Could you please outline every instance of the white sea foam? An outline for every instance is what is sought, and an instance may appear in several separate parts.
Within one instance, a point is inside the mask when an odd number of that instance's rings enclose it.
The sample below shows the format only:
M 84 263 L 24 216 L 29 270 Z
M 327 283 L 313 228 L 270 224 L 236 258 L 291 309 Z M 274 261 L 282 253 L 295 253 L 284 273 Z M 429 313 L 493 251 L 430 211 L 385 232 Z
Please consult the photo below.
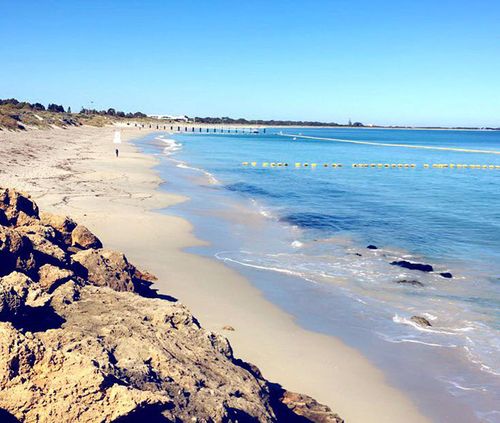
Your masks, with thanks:
M 156 138 L 168 145 L 164 149 L 164 154 L 172 161 L 176 163 L 178 168 L 187 169 L 193 170 L 204 174 L 207 178 L 210 184 L 218 184 L 219 182 L 215 176 L 211 173 L 203 169 L 192 166 L 189 166 L 186 162 L 170 157 L 172 155 L 176 152 L 182 149 L 182 144 L 172 139 L 164 139 L 160 136 Z
M 296 240 L 292 242 L 291 245 L 294 248 L 301 248 L 303 245 L 303 243 L 297 240 Z
M 317 282 L 307 277 L 304 273 L 288 269 L 276 267 L 268 266 L 261 265 L 247 261 L 233 259 L 223 255 L 226 253 L 232 253 L 227 251 L 222 251 L 214 254 L 215 257 L 220 260 L 226 262 L 230 262 L 238 264 L 244 266 L 258 269 L 271 271 L 279 273 L 287 274 L 293 276 L 299 277 L 303 279 L 313 283 L 317 283 Z
M 187 165 L 185 162 L 179 162 L 177 165 L 178 168 L 193 170 L 204 174 L 207 178 L 209 183 L 213 185 L 215 184 L 219 184 L 219 180 L 211 173 L 203 169 L 192 166 Z
M 470 328 L 454 328 L 438 329 L 432 326 L 430 327 L 422 326 L 407 318 L 399 316 L 398 314 L 395 314 L 392 319 L 396 323 L 409 325 L 422 332 L 433 333 L 441 335 L 458 335 L 457 332 L 462 331 Z M 431 316 L 435 318 L 435 316 L 429 315 Z M 425 315 L 426 313 L 422 313 Z
M 172 139 L 168 139 L 158 138 L 160 137 L 156 138 L 160 140 L 163 142 L 167 145 L 164 149 L 164 154 L 168 156 L 174 154 L 174 153 L 182 148 L 182 144 L 179 143 Z
M 380 332 L 375 332 L 378 336 L 387 342 L 398 344 L 403 343 L 412 343 L 425 345 L 435 347 L 442 347 L 455 348 L 458 346 L 454 344 L 447 345 L 433 342 L 428 342 L 412 338 L 396 337 L 392 337 Z

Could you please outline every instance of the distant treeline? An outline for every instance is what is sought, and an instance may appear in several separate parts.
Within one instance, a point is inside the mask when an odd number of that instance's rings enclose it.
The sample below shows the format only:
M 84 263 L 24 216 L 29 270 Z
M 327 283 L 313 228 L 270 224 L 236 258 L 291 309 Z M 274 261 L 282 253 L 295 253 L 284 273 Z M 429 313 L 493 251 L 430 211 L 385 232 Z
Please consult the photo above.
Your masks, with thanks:
M 243 118 L 235 119 L 228 117 L 197 117 L 194 119 L 196 123 L 215 124 L 232 124 L 255 125 L 284 126 L 347 126 L 334 122 L 305 121 L 281 120 L 248 120 Z M 365 126 L 360 122 L 353 122 L 350 126 L 360 127 Z
M 108 110 L 103 110 L 99 111 L 95 109 L 90 109 L 82 108 L 79 114 L 92 115 L 96 115 L 109 116 L 125 118 L 144 118 L 148 116 L 141 112 L 130 113 L 126 113 L 122 111 L 117 111 L 113 108 L 109 108 Z
M 42 104 L 40 103 L 31 103 L 22 101 L 21 102 L 14 98 L 9 99 L 0 99 L 0 105 L 10 105 L 18 109 L 24 109 L 22 108 L 33 110 L 44 111 L 46 110 L 60 112 L 64 112 L 64 108 L 65 107 L 53 104 L 49 104 L 47 108 Z
M 66 111 L 62 105 L 51 103 L 46 107 L 40 103 L 32 103 L 23 101 L 19 101 L 14 98 L 9 99 L 0 99 L 0 105 L 8 105 L 17 109 L 27 109 L 35 111 L 46 111 L 58 113 L 72 113 L 71 107 L 68 107 Z M 127 118 L 143 118 L 148 116 L 142 112 L 126 113 L 122 111 L 116 111 L 113 107 L 106 110 L 100 110 L 82 108 L 79 114 L 90 115 L 94 115 L 109 116 Z

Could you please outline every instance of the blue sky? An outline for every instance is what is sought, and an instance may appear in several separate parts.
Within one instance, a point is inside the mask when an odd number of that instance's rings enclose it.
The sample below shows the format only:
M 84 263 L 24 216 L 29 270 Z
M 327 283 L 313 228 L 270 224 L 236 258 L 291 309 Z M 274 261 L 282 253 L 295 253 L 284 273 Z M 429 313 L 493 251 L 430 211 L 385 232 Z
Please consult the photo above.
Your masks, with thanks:
M 16 1 L 0 0 L 0 98 L 15 97 L 23 100 L 60 103 L 76 110 L 93 102 L 99 108 L 113 107 L 126 111 L 140 110 L 149 113 L 183 113 L 193 116 L 222 116 L 273 119 L 300 119 L 345 122 L 349 119 L 366 123 L 422 125 L 500 125 L 500 1 L 425 0 L 421 1 L 233 1 L 130 1 Z

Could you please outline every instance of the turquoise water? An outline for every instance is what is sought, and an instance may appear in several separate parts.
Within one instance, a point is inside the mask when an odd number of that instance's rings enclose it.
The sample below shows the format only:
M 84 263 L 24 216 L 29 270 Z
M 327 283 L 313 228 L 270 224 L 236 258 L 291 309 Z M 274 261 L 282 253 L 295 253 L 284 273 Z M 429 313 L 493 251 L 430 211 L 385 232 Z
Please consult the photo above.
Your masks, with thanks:
M 409 392 L 436 421 L 498 421 L 500 359 L 500 169 L 446 169 L 424 168 L 425 163 L 500 165 L 500 144 L 500 132 L 355 129 L 286 129 L 268 130 L 266 134 L 165 134 L 145 147 L 162 154 L 161 174 L 169 183 L 165 189 L 190 195 L 192 200 L 178 209 L 179 213 L 189 217 L 202 237 L 212 241 L 212 246 L 198 252 L 217 258 L 248 276 L 270 299 L 295 316 L 300 324 L 308 328 L 337 336 L 361 350 L 387 373 L 391 381 Z M 483 150 L 491 153 L 472 153 L 344 143 L 324 140 L 283 137 L 280 132 L 319 137 L 382 143 Z M 414 163 L 416 168 L 352 168 L 351 163 Z M 390 263 L 403 260 L 433 265 L 433 272 L 405 269 Z M 432 323 L 431 327 L 421 328 L 410 321 L 412 315 L 424 316 Z M 289 163 L 288 167 L 262 168 L 262 162 Z M 295 162 L 319 164 L 316 168 L 295 168 Z M 323 163 L 343 163 L 343 168 L 323 167 Z M 254 161 L 259 164 L 255 167 L 241 164 Z M 452 278 L 443 277 L 441 273 L 452 273 Z M 367 249 L 366 245 L 375 245 L 378 249 Z M 417 281 L 410 284 L 396 281 Z

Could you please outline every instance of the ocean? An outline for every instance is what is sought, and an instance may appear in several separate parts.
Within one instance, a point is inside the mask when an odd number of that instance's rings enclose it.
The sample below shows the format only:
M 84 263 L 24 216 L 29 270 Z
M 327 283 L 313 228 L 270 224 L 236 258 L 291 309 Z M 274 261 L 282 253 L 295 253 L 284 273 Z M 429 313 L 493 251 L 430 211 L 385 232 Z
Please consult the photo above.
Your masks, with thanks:
M 190 200 L 165 211 L 190 219 L 198 237 L 210 241 L 210 246 L 191 249 L 196 253 L 215 258 L 245 275 L 271 301 L 295 317 L 297 323 L 305 328 L 337 337 L 356 348 L 383 370 L 390 382 L 407 393 L 428 416 L 438 422 L 500 421 L 500 153 L 500 132 L 490 131 L 320 128 L 267 128 L 265 133 L 196 133 L 153 134 L 136 143 L 145 151 L 157 155 L 161 160 L 158 170 L 165 181 L 164 190 L 190 196 Z M 412 316 L 424 317 L 432 325 L 423 327 L 411 320 Z M 429 271 L 407 269 L 408 263 L 426 264 Z

